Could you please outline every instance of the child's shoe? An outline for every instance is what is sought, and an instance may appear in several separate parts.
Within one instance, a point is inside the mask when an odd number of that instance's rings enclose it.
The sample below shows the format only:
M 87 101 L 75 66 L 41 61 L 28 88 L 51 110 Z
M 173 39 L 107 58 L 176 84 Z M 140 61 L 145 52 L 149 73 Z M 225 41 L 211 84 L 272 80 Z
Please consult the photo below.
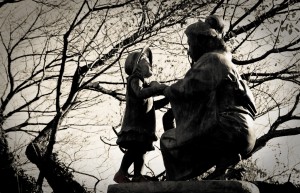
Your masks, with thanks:
M 129 183 L 130 181 L 130 180 L 126 175 L 122 174 L 119 172 L 117 172 L 114 177 L 113 180 L 117 183 Z
M 148 180 L 142 175 L 138 176 L 132 178 L 132 182 L 148 182 Z

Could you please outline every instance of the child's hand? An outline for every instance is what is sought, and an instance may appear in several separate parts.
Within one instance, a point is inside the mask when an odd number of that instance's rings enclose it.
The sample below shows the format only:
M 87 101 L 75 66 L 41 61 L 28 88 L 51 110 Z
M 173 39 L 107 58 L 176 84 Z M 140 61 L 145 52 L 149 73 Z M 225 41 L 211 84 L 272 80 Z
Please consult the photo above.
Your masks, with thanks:
M 149 85 L 152 87 L 155 87 L 160 85 L 161 84 L 156 81 L 151 81 Z
M 157 81 L 151 81 L 149 85 L 151 86 L 149 87 L 155 87 L 159 89 L 161 91 L 163 91 L 167 86 L 168 85 L 158 83 Z

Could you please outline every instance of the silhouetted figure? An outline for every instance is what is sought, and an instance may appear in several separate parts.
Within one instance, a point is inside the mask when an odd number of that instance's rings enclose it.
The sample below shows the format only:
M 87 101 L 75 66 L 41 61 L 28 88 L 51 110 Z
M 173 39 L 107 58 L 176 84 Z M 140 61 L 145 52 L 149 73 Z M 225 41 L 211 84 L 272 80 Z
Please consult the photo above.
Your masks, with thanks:
M 118 135 L 117 144 L 121 147 L 127 149 L 123 157 L 119 171 L 114 175 L 114 181 L 118 183 L 123 183 L 130 182 L 128 175 L 128 170 L 132 163 L 134 166 L 134 175 L 131 181 L 138 182 L 148 181 L 145 177 L 140 174 L 144 163 L 144 154 L 148 151 L 154 150 L 152 143 L 157 140 L 155 133 L 156 122 L 155 113 L 155 109 L 161 108 L 169 102 L 165 98 L 157 101 L 152 100 L 154 95 L 162 94 L 162 92 L 166 86 L 155 81 L 153 81 L 149 84 L 146 83 L 145 78 L 149 78 L 152 74 L 152 53 L 149 48 L 142 52 L 135 52 L 128 55 L 125 64 L 125 71 L 129 76 L 127 79 L 126 108 L 121 129 Z

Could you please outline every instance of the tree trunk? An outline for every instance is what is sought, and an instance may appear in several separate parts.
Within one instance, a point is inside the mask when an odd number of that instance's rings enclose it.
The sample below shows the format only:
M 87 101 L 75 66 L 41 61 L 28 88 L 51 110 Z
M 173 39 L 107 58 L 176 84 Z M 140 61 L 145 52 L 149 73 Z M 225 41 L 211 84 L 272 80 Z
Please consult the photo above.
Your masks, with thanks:
M 17 193 L 21 192 L 26 193 L 31 193 L 38 192 L 35 185 L 35 181 L 34 178 L 27 176 L 22 169 L 16 167 L 14 163 L 15 161 L 12 153 L 9 152 L 8 144 L 5 135 L 5 133 L 2 126 L 3 121 L 3 117 L 1 112 L 0 119 L 0 180 L 0 192 L 3 193 Z
M 83 186 L 73 179 L 73 175 L 69 172 L 67 167 L 57 159 L 55 154 L 51 152 L 48 152 L 48 147 L 50 140 L 51 133 L 54 128 L 58 126 L 57 121 L 59 121 L 59 117 L 55 117 L 40 133 L 27 147 L 26 152 L 28 159 L 38 167 L 41 173 L 46 179 L 48 183 L 51 187 L 55 193 L 85 193 L 87 192 Z

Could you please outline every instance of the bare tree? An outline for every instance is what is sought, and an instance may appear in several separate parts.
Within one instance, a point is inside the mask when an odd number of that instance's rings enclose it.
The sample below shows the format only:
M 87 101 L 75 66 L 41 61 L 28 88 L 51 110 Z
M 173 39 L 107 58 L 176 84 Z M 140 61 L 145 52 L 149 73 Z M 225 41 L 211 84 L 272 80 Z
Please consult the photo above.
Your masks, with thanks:
M 120 125 L 124 103 L 126 79 L 123 68 L 124 59 L 128 53 L 149 44 L 153 47 L 154 53 L 163 57 L 154 56 L 158 80 L 169 83 L 181 77 L 189 65 L 179 65 L 187 63 L 185 50 L 187 45 L 184 39 L 183 31 L 188 23 L 204 18 L 210 14 L 216 14 L 223 17 L 229 24 L 224 37 L 234 54 L 233 61 L 239 68 L 244 79 L 248 81 L 255 95 L 259 112 L 258 119 L 262 119 L 275 110 L 279 114 L 264 125 L 265 133 L 258 138 L 253 154 L 265 146 L 269 141 L 275 138 L 300 134 L 300 128 L 296 126 L 287 126 L 289 122 L 299 120 L 299 32 L 297 25 L 300 2 L 296 1 L 265 1 L 250 2 L 245 0 L 227 1 L 222 0 L 214 1 L 136 1 L 132 0 L 116 1 L 54 1 L 50 3 L 43 0 L 25 0 L 17 3 L 1 5 L 1 78 L 4 82 L 1 86 L 1 123 L 2 139 L 9 142 L 15 140 L 15 133 L 26 135 L 18 139 L 18 148 L 24 156 L 25 148 L 28 159 L 37 166 L 39 174 L 35 182 L 40 191 L 45 177 L 54 192 L 85 192 L 89 191 L 72 177 L 76 174 L 88 176 L 95 181 L 93 189 L 96 193 L 98 183 L 105 179 L 100 175 L 91 174 L 73 167 L 78 161 L 88 159 L 82 141 L 76 143 L 71 131 L 75 130 L 92 135 L 100 135 L 106 156 L 102 160 L 103 168 L 109 157 L 110 148 L 114 146 L 116 128 Z M 278 90 L 286 89 L 292 94 L 283 96 Z M 22 158 L 23 166 L 29 166 L 28 160 Z M 27 11 L 20 9 L 29 4 Z M 95 132 L 94 127 L 104 128 Z M 112 110 L 111 114 L 106 111 Z

